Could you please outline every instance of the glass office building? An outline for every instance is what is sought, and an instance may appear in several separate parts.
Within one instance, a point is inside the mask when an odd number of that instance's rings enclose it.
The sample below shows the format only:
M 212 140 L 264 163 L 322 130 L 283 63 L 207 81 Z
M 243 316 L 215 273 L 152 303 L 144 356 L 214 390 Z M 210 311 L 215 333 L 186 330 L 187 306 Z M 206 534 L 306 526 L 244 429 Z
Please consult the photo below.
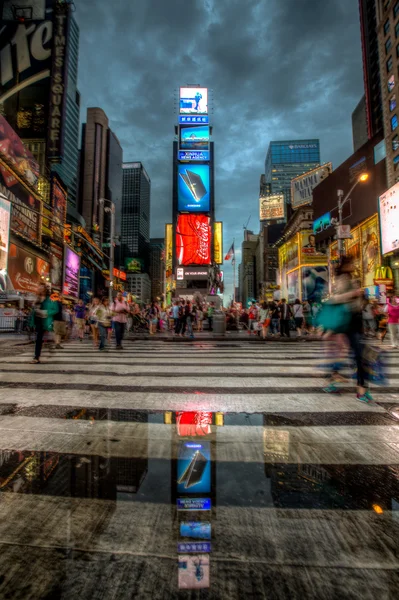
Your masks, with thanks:
M 320 143 L 318 139 L 306 140 L 276 141 L 270 142 L 265 163 L 265 181 L 270 184 L 271 194 L 284 194 L 286 204 L 291 204 L 291 180 L 299 175 L 307 172 L 320 164 Z
M 123 173 L 122 198 L 121 241 L 122 258 L 123 264 L 126 258 L 139 258 L 143 261 L 146 272 L 149 267 L 150 231 L 150 207 L 151 181 L 141 161 L 132 163 L 123 163 L 122 169 Z

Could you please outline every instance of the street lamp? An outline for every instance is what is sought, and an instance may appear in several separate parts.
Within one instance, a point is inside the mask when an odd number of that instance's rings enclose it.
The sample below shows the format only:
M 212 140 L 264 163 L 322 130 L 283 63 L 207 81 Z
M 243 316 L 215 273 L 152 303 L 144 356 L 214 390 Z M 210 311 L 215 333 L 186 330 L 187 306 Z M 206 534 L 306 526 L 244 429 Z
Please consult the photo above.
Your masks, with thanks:
M 341 236 L 341 231 L 343 211 L 343 207 L 349 199 L 351 194 L 355 188 L 359 183 L 363 183 L 367 181 L 369 177 L 369 173 L 362 173 L 357 179 L 349 191 L 343 199 L 344 194 L 343 190 L 337 190 L 338 200 L 338 222 L 336 222 L 336 226 L 338 242 L 338 255 L 339 259 L 341 259 L 343 252 L 344 247 L 343 243 L 343 239 Z
M 112 301 L 112 295 L 114 279 L 114 273 L 113 275 L 114 267 L 114 249 L 115 227 L 115 204 L 110 200 L 104 198 L 100 198 L 99 203 L 103 207 L 105 212 L 109 212 L 111 215 L 111 221 L 110 244 L 110 250 L 109 273 L 110 278 L 109 291 L 109 298 L 110 304 Z M 110 206 L 104 207 L 105 203 L 109 203 Z

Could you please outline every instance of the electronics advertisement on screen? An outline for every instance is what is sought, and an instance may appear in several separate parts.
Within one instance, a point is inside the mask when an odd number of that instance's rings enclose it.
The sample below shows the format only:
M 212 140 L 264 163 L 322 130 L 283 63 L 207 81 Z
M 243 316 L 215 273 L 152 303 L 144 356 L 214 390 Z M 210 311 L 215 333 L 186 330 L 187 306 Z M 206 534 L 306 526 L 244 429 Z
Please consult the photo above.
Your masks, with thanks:
M 180 150 L 209 150 L 210 134 L 210 129 L 208 125 L 197 125 L 193 126 L 187 125 L 180 126 L 179 144 Z
M 176 256 L 179 266 L 202 265 L 211 265 L 211 230 L 210 219 L 207 215 L 185 214 L 180 214 L 178 218 L 176 230 Z
M 178 164 L 178 212 L 210 212 L 210 165 Z
M 180 87 L 180 115 L 208 115 L 208 89 L 200 87 Z
M 211 489 L 211 469 L 210 442 L 206 441 L 196 442 L 198 441 L 185 441 L 180 443 L 179 448 L 177 464 L 177 494 L 197 494 L 210 493 Z

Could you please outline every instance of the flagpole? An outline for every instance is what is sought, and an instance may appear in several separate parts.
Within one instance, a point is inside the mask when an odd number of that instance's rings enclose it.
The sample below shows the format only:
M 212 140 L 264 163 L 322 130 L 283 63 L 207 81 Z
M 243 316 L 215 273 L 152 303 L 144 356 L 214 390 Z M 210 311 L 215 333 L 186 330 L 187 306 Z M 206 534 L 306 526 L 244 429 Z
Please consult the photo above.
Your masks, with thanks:
M 236 267 L 235 252 L 235 248 L 234 244 L 235 242 L 235 238 L 233 238 L 233 243 L 234 251 L 233 258 L 234 262 L 233 271 L 233 305 L 235 305 L 236 299 Z

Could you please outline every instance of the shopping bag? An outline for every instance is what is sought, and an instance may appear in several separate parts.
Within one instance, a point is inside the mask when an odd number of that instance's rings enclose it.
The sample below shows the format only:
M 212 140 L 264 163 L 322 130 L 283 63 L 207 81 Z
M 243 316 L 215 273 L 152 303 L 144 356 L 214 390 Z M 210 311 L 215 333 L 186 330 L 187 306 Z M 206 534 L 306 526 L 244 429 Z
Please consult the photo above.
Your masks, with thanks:
M 331 331 L 335 333 L 344 333 L 348 331 L 352 317 L 352 313 L 349 304 L 337 304 L 326 302 L 316 317 L 316 327 L 322 327 L 324 331 Z
M 388 381 L 387 376 L 387 368 L 386 353 L 380 348 L 368 344 L 364 344 L 362 350 L 362 358 L 363 368 L 365 375 L 365 379 L 371 383 L 379 385 L 387 385 Z

